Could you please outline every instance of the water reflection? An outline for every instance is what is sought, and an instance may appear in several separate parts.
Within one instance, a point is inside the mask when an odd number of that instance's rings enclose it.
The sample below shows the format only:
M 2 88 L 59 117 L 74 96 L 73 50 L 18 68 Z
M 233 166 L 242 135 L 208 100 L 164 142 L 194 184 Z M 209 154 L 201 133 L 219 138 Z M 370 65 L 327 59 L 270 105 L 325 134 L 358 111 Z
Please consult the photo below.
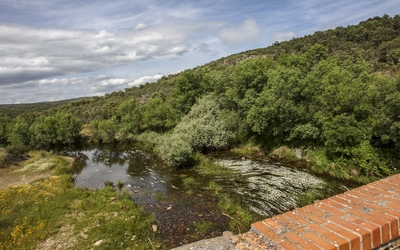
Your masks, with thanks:
M 249 210 L 265 217 L 284 212 L 296 207 L 296 196 L 311 188 L 317 190 L 328 189 L 327 197 L 344 190 L 338 183 L 328 181 L 305 172 L 281 166 L 265 161 L 244 160 L 230 155 L 214 155 L 213 158 L 225 166 L 232 169 L 237 173 L 232 176 L 208 176 L 195 169 L 189 169 L 177 171 L 166 167 L 152 155 L 133 146 L 123 145 L 103 145 L 99 146 L 88 146 L 84 148 L 66 150 L 69 156 L 75 157 L 74 170 L 74 176 L 76 180 L 76 186 L 93 189 L 104 187 L 104 181 L 111 181 L 115 185 L 119 182 L 124 182 L 124 189 L 132 193 L 132 198 L 144 212 L 153 213 L 159 227 L 158 235 L 169 248 L 197 240 L 195 226 L 196 222 L 207 220 L 213 222 L 214 226 L 206 237 L 212 237 L 220 235 L 227 229 L 228 218 L 221 213 L 218 208 L 218 199 L 208 187 L 211 180 L 221 186 L 224 194 L 241 203 Z M 196 181 L 189 192 L 188 187 L 184 185 L 183 179 L 191 177 Z M 235 180 L 235 175 L 240 175 L 240 181 Z
M 91 146 L 80 149 L 68 150 L 68 155 L 75 158 L 74 169 L 74 176 L 76 181 L 75 185 L 78 187 L 92 188 L 91 189 L 103 187 L 105 181 L 110 181 L 114 183 L 123 182 L 127 189 L 137 190 L 138 189 L 147 189 L 154 192 L 166 192 L 167 174 L 170 170 L 163 167 L 162 163 L 158 161 L 146 153 L 134 147 L 111 145 L 103 145 L 99 146 Z

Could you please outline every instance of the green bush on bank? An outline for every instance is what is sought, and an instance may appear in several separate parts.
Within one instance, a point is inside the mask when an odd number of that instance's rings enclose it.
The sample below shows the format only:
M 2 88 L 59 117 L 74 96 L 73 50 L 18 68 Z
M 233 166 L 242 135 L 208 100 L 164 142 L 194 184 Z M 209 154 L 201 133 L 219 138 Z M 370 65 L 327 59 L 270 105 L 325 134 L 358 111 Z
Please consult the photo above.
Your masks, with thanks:
M 155 150 L 167 165 L 172 166 L 182 166 L 193 165 L 196 152 L 204 152 L 211 150 L 219 149 L 227 146 L 232 135 L 224 121 L 221 118 L 223 111 L 221 105 L 215 99 L 214 95 L 208 95 L 203 97 L 195 104 L 187 115 L 183 117 L 174 130 L 169 133 L 157 136 L 151 133 L 138 137 L 140 141 L 147 138 L 147 142 L 155 145 Z

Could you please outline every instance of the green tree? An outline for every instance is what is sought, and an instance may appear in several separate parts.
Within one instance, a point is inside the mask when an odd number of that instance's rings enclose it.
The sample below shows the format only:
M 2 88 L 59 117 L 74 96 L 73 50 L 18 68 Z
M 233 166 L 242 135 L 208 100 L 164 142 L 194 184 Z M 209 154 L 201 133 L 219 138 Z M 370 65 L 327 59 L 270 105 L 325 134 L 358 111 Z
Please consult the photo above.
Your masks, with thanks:
M 11 119 L 10 119 L 5 115 L 1 113 L 0 114 L 0 144 L 7 144 L 8 139 L 7 130 L 7 126 L 8 128 L 10 121 L 11 123 Z
M 143 117 L 143 121 L 148 127 L 151 130 L 159 132 L 165 131 L 169 125 L 168 121 L 170 116 L 170 109 L 168 104 L 166 100 L 166 95 L 161 92 L 157 92 L 152 94 L 152 95 L 148 100 L 144 108 Z
M 198 98 L 203 94 L 202 85 L 202 74 L 197 70 L 188 70 L 179 74 L 175 81 L 175 85 L 172 91 L 173 102 L 172 104 L 173 108 L 179 112 L 179 116 L 182 116 L 188 113 L 195 102 L 197 98 Z
M 59 112 L 55 115 L 55 116 L 57 127 L 56 131 L 57 135 L 56 143 L 59 144 L 72 144 L 76 142 L 80 135 L 79 134 L 81 130 L 81 122 L 77 118 L 70 114 Z
M 33 117 L 27 116 L 19 116 L 13 121 L 15 122 L 10 123 L 8 127 L 8 141 L 14 146 L 24 146 L 26 147 L 30 145 L 30 138 L 31 136 L 30 131 L 30 127 L 33 122 Z
M 117 113 L 117 119 L 120 123 L 120 127 L 121 127 L 120 131 L 123 137 L 127 137 L 128 135 L 132 135 L 139 134 L 141 130 L 141 126 L 143 118 L 141 105 L 137 99 L 135 98 L 130 98 L 122 103 L 118 108 Z
M 198 101 L 187 115 L 183 117 L 181 121 L 170 134 L 165 134 L 161 142 L 157 145 L 156 150 L 162 159 L 170 166 L 182 166 L 190 164 L 193 158 L 193 153 L 200 152 L 222 148 L 227 146 L 232 135 L 232 133 L 229 129 L 229 127 L 221 117 L 223 114 L 223 110 L 220 104 L 215 99 L 214 95 L 207 95 Z

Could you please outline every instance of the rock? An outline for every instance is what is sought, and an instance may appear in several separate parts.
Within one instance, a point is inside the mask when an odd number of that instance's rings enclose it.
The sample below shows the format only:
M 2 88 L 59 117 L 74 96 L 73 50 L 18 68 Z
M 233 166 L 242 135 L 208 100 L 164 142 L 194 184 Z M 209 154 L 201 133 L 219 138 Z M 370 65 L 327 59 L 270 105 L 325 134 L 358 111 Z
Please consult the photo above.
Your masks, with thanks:
M 294 150 L 294 154 L 295 154 L 297 158 L 301 159 L 302 157 L 302 150 L 298 148 L 297 148 L 295 149 Z
M 100 240 L 96 242 L 95 241 L 94 246 L 100 246 L 104 241 L 105 240 Z

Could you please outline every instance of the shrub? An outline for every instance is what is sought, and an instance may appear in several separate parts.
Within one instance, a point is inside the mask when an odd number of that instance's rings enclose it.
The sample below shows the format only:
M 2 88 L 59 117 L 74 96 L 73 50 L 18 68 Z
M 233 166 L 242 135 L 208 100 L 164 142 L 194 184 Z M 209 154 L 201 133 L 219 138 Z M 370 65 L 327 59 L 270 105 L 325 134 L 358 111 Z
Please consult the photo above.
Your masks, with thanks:
M 201 99 L 194 105 L 189 113 L 184 117 L 171 134 L 165 134 L 159 144 L 157 145 L 156 150 L 162 159 L 170 166 L 182 166 L 189 165 L 194 162 L 194 152 L 202 152 L 222 148 L 227 146 L 232 134 L 225 122 L 220 118 L 222 114 L 222 106 L 214 99 L 212 95 L 207 95 Z
M 352 150 L 353 160 L 359 169 L 361 174 L 365 176 L 382 177 L 391 174 L 392 170 L 390 168 L 390 163 L 385 158 L 379 150 L 371 146 L 371 144 L 367 141 L 365 141 L 357 147 Z
M 164 136 L 156 149 L 157 152 L 163 161 L 169 166 L 186 166 L 190 164 L 193 160 L 193 148 L 190 143 L 187 137 L 183 134 L 172 133 L 174 134 Z

